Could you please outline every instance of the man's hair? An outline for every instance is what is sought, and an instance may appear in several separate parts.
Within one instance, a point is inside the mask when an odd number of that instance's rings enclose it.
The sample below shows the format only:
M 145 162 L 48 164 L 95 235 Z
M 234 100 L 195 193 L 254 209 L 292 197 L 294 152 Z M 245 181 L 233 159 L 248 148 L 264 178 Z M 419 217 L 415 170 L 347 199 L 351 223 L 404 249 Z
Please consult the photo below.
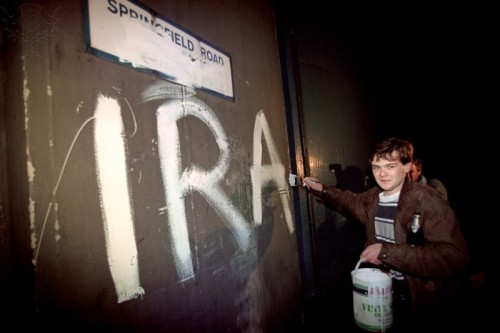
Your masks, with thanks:
M 403 139 L 395 138 L 387 138 L 375 145 L 375 146 L 369 156 L 369 164 L 375 159 L 376 160 L 383 158 L 389 160 L 394 160 L 393 152 L 397 153 L 396 159 L 400 160 L 402 164 L 406 164 L 412 161 L 413 157 L 413 148 L 412 144 L 408 141 Z
M 416 166 L 417 170 L 421 172 L 422 170 L 422 160 L 420 158 L 416 158 L 413 160 L 413 164 Z

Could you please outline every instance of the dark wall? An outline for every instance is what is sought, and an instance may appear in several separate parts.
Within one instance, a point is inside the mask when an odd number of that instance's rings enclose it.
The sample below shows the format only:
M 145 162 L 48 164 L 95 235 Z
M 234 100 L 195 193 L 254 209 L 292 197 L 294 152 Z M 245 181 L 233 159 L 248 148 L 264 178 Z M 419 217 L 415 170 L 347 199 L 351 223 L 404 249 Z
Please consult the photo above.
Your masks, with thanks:
M 222 98 L 205 90 L 181 86 L 156 75 L 90 52 L 85 45 L 84 1 L 15 2 L 2 13 L 2 88 L 0 132 L 2 137 L 1 214 L 2 283 L 11 286 L 7 298 L 8 315 L 26 319 L 15 325 L 53 329 L 198 332 L 242 331 L 287 331 L 302 326 L 299 271 L 295 228 L 288 184 L 289 156 L 273 7 L 268 1 L 237 2 L 169 1 L 142 1 L 143 5 L 206 42 L 223 50 L 231 56 L 234 99 Z M 122 29 L 130 33 L 126 22 Z

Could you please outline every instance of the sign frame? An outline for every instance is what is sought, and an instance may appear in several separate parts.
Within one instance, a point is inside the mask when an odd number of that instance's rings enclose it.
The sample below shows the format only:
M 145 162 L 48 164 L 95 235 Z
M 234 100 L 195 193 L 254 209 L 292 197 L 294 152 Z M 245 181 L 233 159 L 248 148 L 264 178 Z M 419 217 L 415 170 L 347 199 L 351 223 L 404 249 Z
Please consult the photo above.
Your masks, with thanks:
M 136 1 L 116 0 L 87 0 L 84 5 L 84 28 L 86 51 L 100 58 L 183 85 L 194 88 L 231 101 L 235 100 L 232 70 L 232 60 L 229 54 L 204 40 Z

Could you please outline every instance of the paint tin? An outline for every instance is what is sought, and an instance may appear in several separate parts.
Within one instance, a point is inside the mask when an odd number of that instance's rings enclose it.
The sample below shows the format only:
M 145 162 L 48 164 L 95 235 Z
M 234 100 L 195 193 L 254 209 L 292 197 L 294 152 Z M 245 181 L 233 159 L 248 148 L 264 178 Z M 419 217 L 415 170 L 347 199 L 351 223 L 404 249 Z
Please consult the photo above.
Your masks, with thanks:
M 392 283 L 391 276 L 387 273 L 375 268 L 363 268 L 359 269 L 359 261 L 356 267 L 351 273 L 353 286 L 353 307 L 355 323 L 359 327 L 367 331 L 374 332 L 386 332 L 390 330 L 393 322 L 392 299 Z

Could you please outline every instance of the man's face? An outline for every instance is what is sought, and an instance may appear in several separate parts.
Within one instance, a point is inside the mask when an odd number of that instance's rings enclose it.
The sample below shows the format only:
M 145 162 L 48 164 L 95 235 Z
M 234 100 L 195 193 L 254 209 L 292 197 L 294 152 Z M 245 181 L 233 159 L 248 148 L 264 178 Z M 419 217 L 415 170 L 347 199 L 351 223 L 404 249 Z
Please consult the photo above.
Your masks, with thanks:
M 412 163 L 410 169 L 409 174 L 412 181 L 417 181 L 419 177 L 421 174 L 421 170 L 418 170 L 417 166 L 416 165 Z
M 403 165 L 399 159 L 399 153 L 393 152 L 390 160 L 383 158 L 378 159 L 376 158 L 371 161 L 372 171 L 375 179 L 378 184 L 382 189 L 385 195 L 389 195 L 397 192 L 401 190 L 403 184 L 407 174 L 410 171 L 411 163 Z

